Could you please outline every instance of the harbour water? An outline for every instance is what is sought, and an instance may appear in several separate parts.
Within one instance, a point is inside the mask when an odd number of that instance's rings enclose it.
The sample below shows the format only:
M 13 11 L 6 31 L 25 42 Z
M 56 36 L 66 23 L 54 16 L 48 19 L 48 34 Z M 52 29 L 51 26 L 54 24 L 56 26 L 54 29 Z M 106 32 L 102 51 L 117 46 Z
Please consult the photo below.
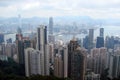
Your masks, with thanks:
M 120 26 L 100 26 L 102 27 L 100 28 L 104 28 L 104 37 L 107 36 L 120 36 Z M 64 35 L 62 34 L 63 35 L 58 35 L 56 36 L 56 40 L 59 39 L 63 40 L 65 42 L 70 40 L 73 36 L 73 35 Z M 10 38 L 12 38 L 13 43 L 15 41 L 15 37 L 16 33 L 12 34 L 5 34 L 5 41 Z M 87 34 L 86 35 L 84 34 L 76 34 L 78 35 L 74 35 L 76 38 L 80 39 L 84 38 Z M 99 37 L 99 29 L 100 27 L 95 30 L 94 31 L 94 37 L 95 39 L 98 35 Z

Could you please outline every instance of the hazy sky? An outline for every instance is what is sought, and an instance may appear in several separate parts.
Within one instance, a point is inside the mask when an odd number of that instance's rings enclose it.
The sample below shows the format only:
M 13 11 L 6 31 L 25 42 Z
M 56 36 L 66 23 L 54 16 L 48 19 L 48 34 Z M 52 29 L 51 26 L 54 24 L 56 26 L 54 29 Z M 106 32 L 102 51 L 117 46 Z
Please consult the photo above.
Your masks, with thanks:
M 37 16 L 41 17 L 60 16 L 89 16 L 93 18 L 120 18 L 120 0 L 0 0 L 0 17 L 16 17 L 19 13 L 20 15 L 21 13 L 22 17 L 32 17 Z

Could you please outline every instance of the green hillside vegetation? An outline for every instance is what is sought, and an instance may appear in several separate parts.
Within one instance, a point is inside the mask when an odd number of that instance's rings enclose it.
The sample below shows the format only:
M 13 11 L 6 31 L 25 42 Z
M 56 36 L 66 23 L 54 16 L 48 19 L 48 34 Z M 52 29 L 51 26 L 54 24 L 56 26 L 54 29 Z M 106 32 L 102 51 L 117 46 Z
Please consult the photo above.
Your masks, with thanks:
M 9 60 L 7 61 L 1 61 L 0 59 L 0 80 L 69 80 L 67 79 L 59 78 L 52 76 L 47 76 L 35 75 L 28 77 L 23 76 L 25 75 L 24 72 L 24 67 L 23 66 L 16 63 L 16 62 L 9 58 Z

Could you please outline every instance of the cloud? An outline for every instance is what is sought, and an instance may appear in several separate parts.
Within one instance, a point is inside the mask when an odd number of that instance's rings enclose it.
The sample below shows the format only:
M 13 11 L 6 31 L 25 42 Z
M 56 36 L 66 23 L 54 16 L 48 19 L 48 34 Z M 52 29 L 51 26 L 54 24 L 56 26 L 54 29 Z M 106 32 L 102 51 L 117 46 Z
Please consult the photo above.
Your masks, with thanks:
M 120 16 L 120 0 L 0 0 L 0 6 L 1 16 L 8 17 L 12 16 L 16 16 L 16 15 L 20 14 L 24 17 L 29 17 L 38 16 L 42 17 L 57 16 L 64 16 L 68 15 L 73 16 L 89 16 L 95 18 L 110 18 L 108 17 L 119 18 Z M 9 15 L 8 13 L 9 11 Z

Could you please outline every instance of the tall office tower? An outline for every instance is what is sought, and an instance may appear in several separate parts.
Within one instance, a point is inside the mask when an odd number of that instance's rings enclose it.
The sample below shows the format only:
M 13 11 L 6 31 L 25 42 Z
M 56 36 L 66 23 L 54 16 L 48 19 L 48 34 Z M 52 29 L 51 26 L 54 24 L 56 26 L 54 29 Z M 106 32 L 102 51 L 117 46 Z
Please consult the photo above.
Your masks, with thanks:
M 42 71 L 42 75 L 49 75 L 49 67 L 50 69 L 49 60 L 49 45 L 47 43 L 47 27 L 43 25 L 39 25 L 41 26 L 37 28 L 37 49 L 40 50 L 41 54 L 42 53 L 41 57 L 42 55 L 42 61 L 41 59 L 42 63 L 41 69 Z
M 18 27 L 17 30 L 17 34 L 22 34 L 22 31 L 20 27 Z
M 57 77 L 66 78 L 67 76 L 67 72 L 68 68 L 67 70 L 68 66 L 68 55 L 67 46 L 63 46 L 63 45 L 57 49 L 57 53 L 55 53 L 54 67 L 54 75 Z
M 105 43 L 105 47 L 108 49 L 114 49 L 114 38 L 115 37 L 111 36 L 112 37 L 106 36 Z
M 85 72 L 85 68 L 86 62 L 85 64 L 86 58 L 86 56 L 85 56 L 87 52 L 86 51 L 85 49 L 80 48 L 80 46 L 79 46 L 77 41 L 74 39 L 73 40 L 72 39 L 68 45 L 68 77 L 72 79 L 73 80 L 84 80 Z
M 53 18 L 51 16 L 49 19 L 49 34 L 53 34 Z
M 100 28 L 100 37 L 104 37 L 104 28 Z
M 53 34 L 53 18 L 51 16 L 49 19 L 49 32 L 48 39 L 49 43 L 54 43 L 55 42 L 55 38 Z
M 102 37 L 97 37 L 96 48 L 99 48 L 104 47 L 104 38 Z
M 94 38 L 94 29 L 89 29 L 89 44 L 88 49 L 89 53 L 90 51 L 94 46 L 93 42 Z
M 88 49 L 89 43 L 89 37 L 87 35 L 83 40 L 83 47 L 86 49 Z
M 114 50 L 119 49 L 120 49 L 120 38 L 116 36 L 115 38 L 114 36 Z
M 18 16 L 19 24 L 19 28 L 23 27 L 22 26 L 21 17 L 20 13 Z
M 4 41 L 4 34 L 1 34 L 0 32 L 0 43 L 1 45 Z
M 107 49 L 103 47 L 101 48 L 95 48 L 91 50 L 91 55 L 93 60 L 91 61 L 93 61 L 92 64 L 93 68 L 92 66 L 92 70 L 95 74 L 99 74 L 103 73 L 103 72 L 106 67 L 106 65 L 107 61 L 106 63 L 107 59 Z
M 41 68 L 42 64 L 40 63 L 42 63 L 41 58 L 42 60 L 42 56 L 40 55 L 42 55 L 39 50 L 35 50 L 32 48 L 29 48 L 25 49 L 25 74 L 28 78 L 30 75 L 35 75 L 40 74 L 41 76 Z

